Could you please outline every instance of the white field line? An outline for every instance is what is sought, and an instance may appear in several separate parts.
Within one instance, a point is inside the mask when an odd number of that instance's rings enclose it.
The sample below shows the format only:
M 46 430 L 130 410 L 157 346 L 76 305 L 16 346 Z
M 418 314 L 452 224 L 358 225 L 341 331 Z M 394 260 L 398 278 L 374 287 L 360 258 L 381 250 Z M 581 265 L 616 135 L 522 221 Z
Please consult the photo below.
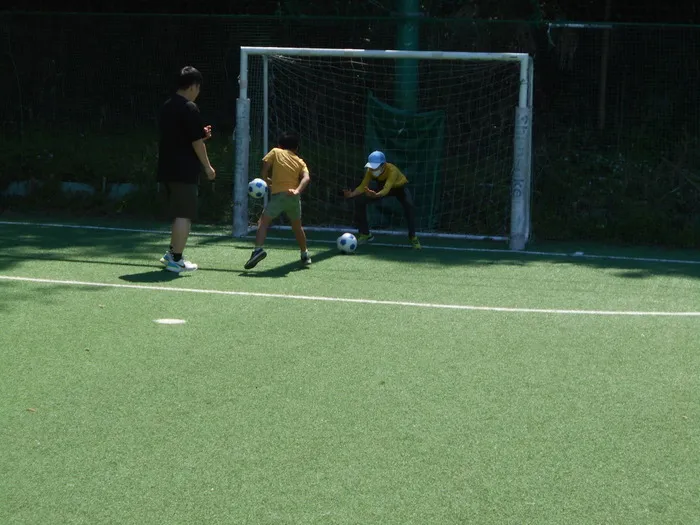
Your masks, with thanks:
M 384 300 L 283 294 L 207 289 L 185 288 L 128 284 L 107 283 L 22 277 L 14 276 L 0 275 L 0 281 L 10 281 L 40 284 L 126 289 L 133 290 L 231 296 L 236 296 L 303 301 L 343 303 L 370 305 L 393 306 L 433 309 L 534 314 L 582 315 L 597 316 L 678 317 L 700 317 L 700 312 L 629 311 L 531 308 L 483 306 Z
M 528 250 L 516 251 L 505 249 L 474 248 L 447 246 L 434 246 L 423 244 L 423 248 L 428 250 L 485 253 L 498 253 L 514 255 L 526 255 L 586 259 L 610 260 L 675 264 L 700 265 L 700 260 L 673 259 L 589 254 L 557 252 L 532 251 Z M 109 227 L 103 226 L 76 225 L 55 223 L 41 223 L 10 221 L 0 221 L 0 226 L 26 226 L 89 230 L 155 234 L 170 235 L 170 231 L 166 230 Z M 226 234 L 198 232 L 193 232 L 189 235 L 196 237 L 232 238 Z M 372 245 L 384 247 L 403 248 L 404 246 L 398 244 L 373 242 Z M 295 242 L 294 239 L 268 236 L 267 240 Z M 311 244 L 335 244 L 335 240 L 313 240 Z

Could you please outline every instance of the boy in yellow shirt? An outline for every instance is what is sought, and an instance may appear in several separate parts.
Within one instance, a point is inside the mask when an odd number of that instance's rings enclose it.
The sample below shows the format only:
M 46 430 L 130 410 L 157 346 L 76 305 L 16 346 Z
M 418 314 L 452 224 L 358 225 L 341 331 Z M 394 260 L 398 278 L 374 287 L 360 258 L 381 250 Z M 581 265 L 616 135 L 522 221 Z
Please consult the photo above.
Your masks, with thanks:
M 301 206 L 300 195 L 309 183 L 310 179 L 309 171 L 303 159 L 297 155 L 299 144 L 299 137 L 293 134 L 287 133 L 280 138 L 278 147 L 272 149 L 265 156 L 260 177 L 268 183 L 271 195 L 258 226 L 254 250 L 244 266 L 245 270 L 253 268 L 268 255 L 263 248 L 268 228 L 274 219 L 283 213 L 287 215 L 301 251 L 301 262 L 305 265 L 311 264 L 311 259 L 308 252 L 306 236 L 301 223 Z
M 367 164 L 365 166 L 365 175 L 359 186 L 354 190 L 343 190 L 344 198 L 355 198 L 355 220 L 358 227 L 358 242 L 361 244 L 369 242 L 375 238 L 370 234 L 367 216 L 367 205 L 373 200 L 377 200 L 387 197 L 395 197 L 402 206 L 408 225 L 408 233 L 409 241 L 414 249 L 421 249 L 420 242 L 416 236 L 414 207 L 410 192 L 407 187 L 408 181 L 404 174 L 393 164 L 387 162 L 384 153 L 380 151 L 375 151 L 369 155 Z M 372 180 L 384 183 L 382 189 L 375 192 L 368 187 Z

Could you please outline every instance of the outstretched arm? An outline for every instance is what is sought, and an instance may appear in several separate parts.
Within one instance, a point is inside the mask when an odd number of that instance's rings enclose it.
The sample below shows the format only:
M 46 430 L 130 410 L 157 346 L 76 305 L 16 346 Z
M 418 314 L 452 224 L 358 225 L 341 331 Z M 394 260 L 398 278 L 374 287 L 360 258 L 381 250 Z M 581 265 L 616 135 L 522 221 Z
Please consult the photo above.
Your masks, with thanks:
M 371 176 L 368 170 L 359 186 L 353 190 L 344 190 L 343 194 L 347 198 L 351 198 L 355 197 L 364 193 L 370 181 Z

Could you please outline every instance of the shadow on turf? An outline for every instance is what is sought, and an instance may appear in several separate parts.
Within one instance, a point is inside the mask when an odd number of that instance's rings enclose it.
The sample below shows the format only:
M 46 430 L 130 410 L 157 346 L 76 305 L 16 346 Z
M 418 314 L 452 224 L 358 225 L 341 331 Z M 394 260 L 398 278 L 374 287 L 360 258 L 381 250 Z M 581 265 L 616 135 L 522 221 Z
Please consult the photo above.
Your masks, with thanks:
M 301 271 L 311 271 L 310 267 L 302 266 L 299 260 L 295 258 L 294 260 L 280 266 L 264 268 L 265 261 L 261 262 L 255 269 L 248 270 L 242 269 L 206 268 L 200 268 L 196 273 L 205 272 L 213 272 L 218 273 L 225 272 L 237 274 L 242 277 L 255 278 L 280 278 L 288 276 L 291 273 Z M 133 274 L 120 275 L 119 279 L 132 283 L 149 283 L 170 282 L 176 279 L 185 277 L 190 274 L 178 274 L 167 271 L 163 269 L 159 269 L 151 271 Z M 339 254 L 335 249 L 313 254 L 313 266 Z
M 4 267 L 2 260 L 16 262 L 41 260 L 45 261 L 68 262 L 87 264 L 140 268 L 148 268 L 148 271 L 118 276 L 121 280 L 132 283 L 149 283 L 170 282 L 184 276 L 166 271 L 161 267 L 148 264 L 131 263 L 122 261 L 109 261 L 93 259 L 79 259 L 44 255 L 29 257 L 0 255 L 0 271 Z M 252 270 L 225 268 L 200 268 L 198 272 L 234 273 L 244 277 L 271 278 L 278 278 L 285 277 L 291 273 L 311 269 L 301 265 L 297 258 L 284 265 L 264 268 L 264 260 L 259 266 Z M 314 265 L 339 254 L 334 250 L 328 250 L 313 255 Z
M 93 286 L 79 286 L 60 284 L 49 285 L 43 284 L 34 284 L 32 289 L 32 283 L 27 283 L 7 281 L 0 281 L 0 312 L 13 310 L 17 310 L 17 305 L 19 301 L 39 303 L 44 307 L 59 304 L 53 297 L 65 291 L 74 291 L 78 290 L 89 293 L 103 290 L 102 288 Z M 22 292 L 14 291 L 21 288 Z M 9 292 L 12 288 L 16 289 L 11 292 Z
M 84 259 L 46 255 L 28 256 L 22 256 L 4 255 L 0 255 L 0 269 L 2 266 L 2 260 L 15 261 L 43 261 L 66 262 L 89 264 L 94 264 L 120 266 L 126 266 L 148 268 L 153 267 L 153 264 L 137 263 L 133 263 L 121 261 L 110 261 L 90 259 Z
M 265 261 L 262 261 L 255 269 L 245 270 L 240 273 L 241 277 L 264 278 L 278 278 L 285 277 L 293 272 L 302 271 L 310 271 L 311 267 L 302 266 L 298 258 L 292 262 L 279 266 L 268 268 L 263 267 Z M 312 267 L 339 254 L 337 250 L 334 249 L 325 251 L 314 253 L 312 259 L 313 260 Z
M 0 251 L 6 252 L 0 255 L 0 271 L 10 270 L 22 262 L 40 260 L 85 263 L 111 264 L 117 266 L 128 266 L 147 267 L 151 265 L 128 262 L 141 257 L 159 257 L 162 252 L 162 243 L 153 243 L 153 234 L 113 231 L 69 229 L 20 225 L 20 226 L 0 226 Z M 60 253 L 64 249 L 79 250 L 76 258 Z M 90 257 L 101 258 L 112 256 L 114 261 L 96 261 Z M 12 251 L 20 252 L 12 255 Z
M 457 242 L 463 249 L 452 249 L 455 245 L 426 238 L 423 242 L 425 249 L 417 252 L 395 238 L 379 237 L 375 243 L 358 248 L 358 254 L 379 261 L 389 261 L 397 264 L 457 267 L 471 266 L 478 267 L 498 266 L 525 267 L 531 264 L 546 261 L 562 265 L 577 266 L 617 271 L 616 276 L 622 279 L 640 280 L 656 276 L 683 276 L 700 279 L 700 264 L 672 262 L 676 259 L 698 259 L 688 250 L 677 250 L 661 248 L 605 245 L 588 242 L 562 242 L 531 245 L 523 252 L 509 251 L 507 243 L 487 241 Z M 286 232 L 272 231 L 268 240 L 278 244 L 296 243 Z M 332 237 L 312 234 L 308 235 L 310 246 L 334 245 Z M 206 238 L 200 243 L 214 245 L 231 240 L 227 238 Z M 578 257 L 573 254 L 581 251 L 597 257 Z M 646 259 L 663 259 L 658 261 L 642 260 Z M 243 250 L 250 248 L 234 247 Z M 527 252 L 546 252 L 540 254 Z
M 167 271 L 161 268 L 156 270 L 140 273 L 123 275 L 118 278 L 131 283 L 153 283 L 170 282 L 178 278 L 180 276 L 175 273 Z
M 379 261 L 389 261 L 398 265 L 456 266 L 510 266 L 515 269 L 544 261 L 562 265 L 596 268 L 615 272 L 620 279 L 637 280 L 658 276 L 684 276 L 700 280 L 700 264 L 644 261 L 639 259 L 645 257 L 664 259 L 694 259 L 698 257 L 686 250 L 677 250 L 608 246 L 584 243 L 555 243 L 529 247 L 534 251 L 565 252 L 560 255 L 544 254 L 525 254 L 507 251 L 505 244 L 476 243 L 461 244 L 470 251 L 451 251 L 435 247 L 416 252 L 398 242 L 396 246 L 367 246 L 360 249 L 358 255 Z M 154 271 L 157 266 L 148 262 L 129 262 L 153 258 L 161 253 L 163 242 L 160 237 L 149 233 L 51 228 L 34 226 L 2 226 L 0 230 L 0 250 L 4 252 L 0 257 L 0 272 L 10 271 L 24 261 L 44 260 L 122 266 L 149 269 L 143 282 L 157 282 L 168 279 L 161 276 L 163 271 Z M 299 269 L 296 258 L 291 264 L 273 268 L 268 267 L 265 260 L 254 272 L 245 272 L 240 264 L 239 268 L 207 268 L 199 271 L 229 272 L 250 277 L 283 277 Z M 311 234 L 309 239 L 312 248 L 322 247 L 330 252 L 328 256 L 321 252 L 313 257 L 315 261 L 322 261 L 333 253 L 334 239 Z M 204 246 L 231 243 L 230 236 L 197 238 L 196 244 Z M 294 244 L 293 238 L 280 238 L 281 232 L 271 232 L 271 245 Z M 582 250 L 587 254 L 601 254 L 600 258 L 589 258 L 566 256 Z M 232 245 L 230 250 L 250 252 L 252 242 L 248 246 Z M 61 249 L 71 248 L 78 257 L 62 256 Z M 627 255 L 627 259 L 605 257 L 606 253 L 616 256 Z M 439 242 L 425 239 L 424 244 L 428 246 Z M 113 260 L 104 260 L 108 255 Z
M 625 252 L 614 248 L 599 249 L 595 244 L 585 251 L 588 257 L 580 257 L 573 254 L 580 248 L 567 248 L 567 246 L 540 248 L 528 248 L 534 252 L 542 251 L 550 253 L 538 253 L 518 252 L 501 249 L 475 247 L 464 251 L 444 249 L 440 246 L 430 248 L 430 242 L 426 242 L 427 248 L 420 251 L 416 251 L 404 246 L 387 246 L 369 245 L 362 247 L 363 256 L 380 261 L 390 261 L 398 265 L 430 265 L 446 267 L 465 267 L 512 266 L 514 270 L 545 261 L 556 265 L 585 267 L 613 271 L 618 278 L 640 280 L 657 276 L 686 277 L 700 279 L 700 266 L 688 251 L 678 252 L 667 251 L 659 249 L 657 253 L 650 253 L 641 249 L 628 248 Z M 675 259 L 684 260 L 689 262 L 674 262 Z

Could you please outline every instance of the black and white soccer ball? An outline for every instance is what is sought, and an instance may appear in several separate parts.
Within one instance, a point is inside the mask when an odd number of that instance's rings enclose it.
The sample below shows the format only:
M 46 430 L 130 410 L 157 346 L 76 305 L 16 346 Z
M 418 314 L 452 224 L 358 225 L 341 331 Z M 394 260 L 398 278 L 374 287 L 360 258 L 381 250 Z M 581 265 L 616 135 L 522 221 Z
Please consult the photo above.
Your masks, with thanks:
M 340 252 L 347 254 L 351 254 L 355 252 L 357 248 L 358 244 L 356 237 L 350 233 L 343 233 L 337 240 L 337 247 Z
M 260 199 L 264 196 L 267 189 L 267 184 L 264 180 L 259 178 L 256 178 L 249 182 L 248 191 L 250 196 L 256 199 Z

